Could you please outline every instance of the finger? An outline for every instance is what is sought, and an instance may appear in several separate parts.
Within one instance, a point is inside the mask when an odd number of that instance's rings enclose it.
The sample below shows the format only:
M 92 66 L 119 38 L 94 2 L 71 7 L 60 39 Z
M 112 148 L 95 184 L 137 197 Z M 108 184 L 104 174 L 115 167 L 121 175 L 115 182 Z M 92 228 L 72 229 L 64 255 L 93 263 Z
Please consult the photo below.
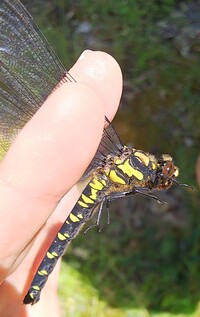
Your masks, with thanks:
M 118 108 L 121 96 L 122 90 L 122 75 L 121 70 L 118 64 L 114 58 L 110 55 L 104 52 L 99 51 L 95 51 L 86 50 L 82 54 L 78 60 L 72 68 L 71 67 L 70 73 L 78 82 L 83 83 L 87 85 L 93 89 L 98 93 L 102 100 L 105 111 L 105 115 L 112 121 L 113 118 Z
M 101 101 L 98 97 L 92 90 L 85 86 L 77 84 L 67 84 L 58 89 L 45 103 L 36 114 L 19 135 L 8 153 L 7 157 L 3 161 L 0 168 L 1 176 L 1 216 L 4 220 L 3 225 L 3 229 L 0 233 L 0 240 L 3 241 L 4 252 L 1 252 L 1 256 L 5 257 L 11 254 L 15 254 L 17 245 L 22 250 L 24 247 L 24 241 L 31 239 L 48 217 L 55 207 L 59 200 L 80 176 L 81 173 L 87 165 L 86 160 L 92 158 L 91 152 L 95 152 L 98 140 L 101 138 L 103 123 L 104 122 Z M 92 112 L 91 106 L 94 102 L 97 106 L 95 110 L 97 117 Z M 89 114 L 92 120 L 89 128 L 88 120 Z M 85 105 L 87 105 L 87 110 L 83 110 Z M 89 148 L 92 150 L 85 150 Z
M 55 207 L 58 201 L 79 177 L 91 159 L 94 154 L 101 137 L 104 115 L 102 98 L 91 87 L 81 84 L 66 84 L 54 92 L 25 127 L 16 140 L 10 150 L 6 158 L 2 163 L 0 167 L 1 178 L 0 191 L 0 202 L 2 207 L 1 211 L 4 221 L 2 230 L 0 234 L 0 241 L 3 241 L 1 257 L 6 259 L 10 262 L 10 255 L 16 251 L 16 247 L 23 250 L 25 241 L 30 239 L 37 231 L 41 226 Z M 97 82 L 97 92 L 99 90 Z M 18 229 L 23 228 L 23 231 Z

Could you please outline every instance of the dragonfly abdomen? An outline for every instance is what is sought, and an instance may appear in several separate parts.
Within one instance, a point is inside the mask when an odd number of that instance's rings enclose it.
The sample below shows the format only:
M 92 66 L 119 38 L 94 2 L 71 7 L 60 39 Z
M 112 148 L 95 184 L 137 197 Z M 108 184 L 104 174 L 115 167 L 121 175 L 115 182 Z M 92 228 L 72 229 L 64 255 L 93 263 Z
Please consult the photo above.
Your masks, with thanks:
M 83 224 L 89 220 L 98 204 L 102 200 L 100 197 L 105 190 L 107 189 L 105 180 L 98 180 L 95 176 L 85 188 L 76 204 L 71 212 L 58 232 L 54 240 L 49 248 L 38 269 L 36 273 L 29 289 L 24 299 L 24 304 L 34 304 L 38 302 L 40 298 L 40 294 L 42 289 L 47 281 L 48 277 L 53 270 L 58 260 L 64 253 L 66 249 L 69 244 L 77 235 Z

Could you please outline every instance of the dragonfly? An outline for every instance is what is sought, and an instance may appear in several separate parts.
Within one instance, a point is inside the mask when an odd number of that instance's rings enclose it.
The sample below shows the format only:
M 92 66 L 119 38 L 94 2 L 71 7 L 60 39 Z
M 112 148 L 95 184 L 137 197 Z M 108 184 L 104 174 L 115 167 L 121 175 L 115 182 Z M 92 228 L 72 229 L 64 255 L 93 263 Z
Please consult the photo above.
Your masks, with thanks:
M 77 235 L 82 227 L 92 216 L 96 211 L 97 215 L 95 226 L 99 225 L 104 205 L 108 210 L 110 201 L 124 197 L 139 194 L 158 200 L 157 196 L 150 192 L 155 189 L 166 190 L 174 184 L 179 184 L 178 180 L 179 170 L 174 164 L 172 157 L 166 153 L 157 158 L 153 155 L 138 149 L 126 146 L 121 141 L 118 135 L 107 118 L 105 116 L 105 126 L 100 144 L 92 161 L 82 177 L 82 179 L 89 177 L 89 181 L 69 215 L 57 233 L 38 268 L 23 301 L 24 304 L 36 304 L 40 299 L 41 292 L 46 283 L 58 260 L 64 253 L 68 245 Z M 4 156 L 10 145 L 18 133 L 37 111 L 52 91 L 59 85 L 65 82 L 76 82 L 63 65 L 41 32 L 31 16 L 19 0 L 1 0 L 0 5 L 0 156 Z

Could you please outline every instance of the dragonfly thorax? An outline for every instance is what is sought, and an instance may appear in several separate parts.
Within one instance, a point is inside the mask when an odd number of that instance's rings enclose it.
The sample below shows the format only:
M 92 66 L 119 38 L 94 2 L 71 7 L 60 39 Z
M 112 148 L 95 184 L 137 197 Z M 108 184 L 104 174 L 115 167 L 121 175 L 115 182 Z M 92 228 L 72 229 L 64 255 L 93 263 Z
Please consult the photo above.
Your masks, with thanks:
M 126 147 L 126 153 L 122 152 L 121 155 L 111 158 L 109 157 L 105 165 L 102 170 L 105 174 L 110 182 L 118 184 L 127 186 L 127 185 L 139 187 L 145 187 L 146 183 L 150 178 L 152 171 L 155 175 L 156 171 L 157 162 L 154 156 L 149 154 L 142 151 L 131 148 Z
M 158 159 L 153 155 L 143 151 L 132 148 L 126 148 L 126 153 L 122 153 L 121 155 L 111 158 L 109 157 L 102 171 L 106 176 L 108 180 L 112 186 L 122 190 L 128 190 L 136 188 L 145 188 L 149 190 L 154 189 L 166 189 L 170 187 L 175 182 L 175 178 L 178 176 L 179 172 L 178 168 L 174 164 L 171 156 L 164 154 Z

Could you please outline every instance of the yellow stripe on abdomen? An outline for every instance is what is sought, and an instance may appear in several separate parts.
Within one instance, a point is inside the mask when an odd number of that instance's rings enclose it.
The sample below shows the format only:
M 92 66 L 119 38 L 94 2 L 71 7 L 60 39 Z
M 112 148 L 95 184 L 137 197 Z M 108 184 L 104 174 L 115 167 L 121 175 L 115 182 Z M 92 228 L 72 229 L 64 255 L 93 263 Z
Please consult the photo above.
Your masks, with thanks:
M 87 196 L 83 194 L 82 193 L 81 197 L 84 202 L 88 204 L 92 204 L 95 202 Z
M 78 222 L 81 220 L 71 212 L 69 215 L 70 220 L 73 222 Z

